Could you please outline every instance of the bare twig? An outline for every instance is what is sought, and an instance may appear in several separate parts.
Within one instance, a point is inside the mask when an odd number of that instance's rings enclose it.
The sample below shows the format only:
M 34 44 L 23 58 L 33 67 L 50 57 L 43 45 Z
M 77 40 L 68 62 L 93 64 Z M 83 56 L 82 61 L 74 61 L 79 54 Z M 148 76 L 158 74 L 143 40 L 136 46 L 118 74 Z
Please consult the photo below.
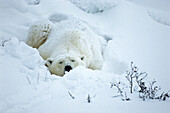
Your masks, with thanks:
M 132 61 L 131 64 L 131 71 L 130 72 L 128 71 L 126 72 L 127 76 L 125 76 L 129 82 L 130 84 L 130 91 L 132 94 L 133 89 L 132 91 L 133 87 L 133 78 L 135 78 L 136 77 L 138 73 L 138 69 L 133 63 Z
M 147 87 L 145 86 L 145 82 L 142 81 L 143 79 L 147 77 L 147 73 L 145 72 L 141 72 L 140 74 L 136 75 L 136 81 L 139 87 L 140 87 L 140 91 L 138 92 L 145 92 L 145 91 Z M 141 76 L 142 76 L 144 77 L 138 78 Z M 143 75 L 144 75 L 145 76 L 143 76 Z
M 132 61 L 131 64 L 131 70 L 126 72 L 126 76 L 125 76 L 130 84 L 130 91 L 132 94 L 133 83 L 133 79 L 136 78 L 137 85 L 138 85 L 137 87 L 141 89 L 137 92 L 139 92 L 139 97 L 143 99 L 144 102 L 147 99 L 157 99 L 165 101 L 168 97 L 169 99 L 170 97 L 169 91 L 166 93 L 163 92 L 162 94 L 158 96 L 158 91 L 162 89 L 159 86 L 155 85 L 156 81 L 157 80 L 154 80 L 150 82 L 149 81 L 149 85 L 146 85 L 144 80 L 143 82 L 143 80 L 149 75 L 145 72 L 140 72 L 140 73 L 138 72 L 139 68 L 136 67 L 133 63 Z M 124 99 L 125 98 L 121 99 L 124 100 L 127 98 L 125 93 L 125 96 L 124 94 L 120 94 L 122 95 L 126 98 Z M 120 86 L 116 85 L 117 87 L 119 91 L 120 89 L 118 87 Z M 113 87 L 113 84 L 111 84 L 111 87 Z
M 114 85 L 114 82 L 113 84 L 112 82 L 110 87 L 111 89 Z
M 91 102 L 91 98 L 89 93 L 87 98 L 88 102 L 89 104 Z
M 113 96 L 113 98 L 120 96 L 121 96 L 123 101 L 130 101 L 130 98 L 128 98 L 126 92 L 123 92 L 119 85 L 120 85 L 120 81 L 119 83 L 116 83 L 112 85 L 115 86 L 118 90 L 118 92 L 120 95 Z
M 72 99 L 76 99 L 75 98 L 68 90 L 68 92 Z
M 128 98 L 126 93 L 125 91 L 124 98 L 121 100 L 126 101 L 130 101 L 130 98 Z
M 118 94 L 119 92 L 122 97 L 123 97 L 123 93 L 122 95 L 123 92 L 119 86 L 120 82 L 119 83 L 115 83 L 114 85 L 118 90 Z
M 31 83 L 28 77 L 26 76 L 27 79 L 31 86 Z

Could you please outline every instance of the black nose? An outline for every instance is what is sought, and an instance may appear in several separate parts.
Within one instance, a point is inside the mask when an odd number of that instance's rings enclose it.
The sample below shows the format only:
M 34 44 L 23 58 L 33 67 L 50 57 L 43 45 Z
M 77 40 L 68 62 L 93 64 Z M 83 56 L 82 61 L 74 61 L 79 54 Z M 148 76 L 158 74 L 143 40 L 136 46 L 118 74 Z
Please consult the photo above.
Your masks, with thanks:
M 68 65 L 66 66 L 65 67 L 65 71 L 70 72 L 68 71 L 72 70 L 72 67 Z

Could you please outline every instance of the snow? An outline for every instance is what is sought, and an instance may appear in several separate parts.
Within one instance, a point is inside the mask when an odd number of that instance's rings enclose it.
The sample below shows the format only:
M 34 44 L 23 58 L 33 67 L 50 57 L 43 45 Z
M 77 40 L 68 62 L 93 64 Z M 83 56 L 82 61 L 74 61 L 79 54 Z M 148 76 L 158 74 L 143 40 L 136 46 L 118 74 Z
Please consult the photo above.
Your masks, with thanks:
M 168 59 L 170 56 L 170 51 L 169 53 L 170 48 L 169 44 L 170 40 L 170 35 L 169 33 L 170 29 L 169 27 L 162 24 L 156 22 L 151 19 L 147 12 L 143 7 L 139 7 L 133 4 L 128 2 L 125 2 L 111 10 L 105 13 L 103 13 L 102 17 L 109 17 L 107 16 L 111 15 L 113 16 L 104 20 L 110 24 L 105 23 L 105 28 L 107 28 L 111 30 L 120 35 L 120 39 L 114 39 L 119 41 L 116 42 L 118 43 L 115 48 L 117 49 L 117 53 L 116 54 L 120 57 L 118 58 L 123 59 L 128 62 L 133 61 L 139 66 L 141 70 L 148 72 L 151 76 L 160 82 L 161 86 L 168 90 L 169 79 L 170 79 L 168 75 L 170 74 L 169 70 L 170 62 Z M 131 10 L 128 13 L 127 10 Z M 103 18 L 102 18 L 101 21 L 105 19 Z M 127 18 L 122 18 L 124 16 Z M 134 17 L 135 14 L 135 19 Z
M 28 5 L 36 5 L 40 3 L 40 0 L 25 0 Z
M 170 26 L 170 13 L 163 12 L 155 10 L 148 10 L 148 13 L 151 18 L 159 23 Z
M 117 5 L 118 5 L 120 0 L 92 0 L 94 1 L 86 0 L 70 0 L 71 2 L 84 11 L 88 13 L 96 13 L 103 12 L 103 11 L 116 6 Z
M 144 101 L 138 98 L 138 93 L 130 94 L 128 91 L 129 84 L 125 77 L 126 73 L 125 73 L 129 68 L 130 62 L 133 61 L 138 66 L 140 71 L 145 71 L 149 74 L 145 81 L 156 79 L 158 85 L 160 85 L 163 91 L 168 92 L 170 84 L 170 60 L 169 62 L 170 54 L 170 39 L 169 12 L 170 8 L 168 4 L 169 0 L 156 0 L 158 1 L 151 0 L 145 1 L 147 0 L 120 0 L 118 4 L 114 7 L 104 7 L 107 6 L 106 2 L 115 2 L 108 0 L 98 0 L 94 1 L 76 0 L 81 4 L 86 3 L 85 7 L 90 5 L 85 12 L 67 0 L 14 0 L 0 0 L 0 26 L 0 79 L 0 113 L 57 113 L 55 112 L 66 113 L 68 112 L 73 113 L 104 113 L 102 112 L 111 113 L 115 112 L 118 113 L 128 112 L 135 113 L 161 113 L 159 112 L 169 113 L 169 100 L 164 102 L 156 100 L 150 100 Z M 78 67 L 68 73 L 63 77 L 60 77 L 50 74 L 48 70 L 44 65 L 44 61 L 39 54 L 37 50 L 25 44 L 26 39 L 29 26 L 35 21 L 49 18 L 53 23 L 72 18 L 76 18 L 83 21 L 99 35 L 107 39 L 108 41 L 104 55 L 104 65 L 102 71 L 96 70 L 95 71 L 82 67 Z M 116 87 L 110 88 L 112 83 L 117 83 L 121 82 L 127 93 L 127 94 L 132 100 L 127 102 L 121 100 L 121 97 L 114 98 L 112 97 L 118 95 Z M 85 13 L 89 11 L 92 12 L 96 6 L 102 8 L 103 12 L 97 13 Z M 86 102 L 89 94 L 91 98 L 91 103 Z M 69 93 L 76 98 L 73 100 Z M 58 18 L 55 17 L 59 14 Z
M 161 11 L 168 12 L 170 11 L 169 6 L 170 8 L 170 1 L 168 0 L 155 0 L 157 1 L 153 0 L 127 0 L 130 1 L 133 3 L 138 4 L 138 5 L 143 7 L 148 8 L 156 9 Z

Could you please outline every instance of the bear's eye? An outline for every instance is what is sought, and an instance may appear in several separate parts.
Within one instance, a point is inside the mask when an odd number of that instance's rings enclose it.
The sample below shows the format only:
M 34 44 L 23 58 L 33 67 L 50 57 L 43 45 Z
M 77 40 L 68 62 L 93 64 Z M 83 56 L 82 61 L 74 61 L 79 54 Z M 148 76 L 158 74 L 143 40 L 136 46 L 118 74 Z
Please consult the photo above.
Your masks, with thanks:
M 49 63 L 52 64 L 52 62 L 53 61 L 49 60 Z
M 58 63 L 60 64 L 64 63 L 62 62 L 62 61 Z
M 81 60 L 84 60 L 84 57 L 81 57 Z
M 75 60 L 71 60 L 71 62 L 75 62 Z

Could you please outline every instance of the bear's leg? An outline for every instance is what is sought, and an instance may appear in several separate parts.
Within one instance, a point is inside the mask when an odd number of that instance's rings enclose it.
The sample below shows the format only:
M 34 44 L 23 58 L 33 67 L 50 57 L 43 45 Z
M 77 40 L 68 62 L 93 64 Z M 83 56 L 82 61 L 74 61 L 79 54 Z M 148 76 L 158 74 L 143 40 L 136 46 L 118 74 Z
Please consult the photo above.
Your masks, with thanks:
M 89 68 L 95 70 L 100 70 L 102 68 L 103 64 L 103 57 L 100 49 L 94 46 L 92 46 L 91 49 L 92 51 L 92 55 L 93 57 L 90 64 Z
M 28 35 L 26 43 L 30 46 L 34 47 L 35 48 L 39 48 L 47 39 L 50 33 L 53 26 L 53 25 L 50 21 L 44 20 L 45 21 L 41 21 L 37 22 L 30 27 L 28 33 Z

